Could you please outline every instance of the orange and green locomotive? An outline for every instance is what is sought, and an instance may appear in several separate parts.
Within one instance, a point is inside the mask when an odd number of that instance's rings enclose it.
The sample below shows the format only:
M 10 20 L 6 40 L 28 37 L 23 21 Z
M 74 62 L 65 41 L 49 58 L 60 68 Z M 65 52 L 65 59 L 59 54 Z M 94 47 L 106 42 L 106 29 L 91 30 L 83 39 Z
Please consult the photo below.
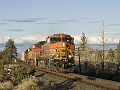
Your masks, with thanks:
M 67 34 L 60 33 L 58 34 L 54 34 L 50 36 L 47 37 L 45 41 L 41 41 L 33 45 L 33 46 L 28 49 L 27 48 L 27 53 L 25 54 L 26 56 L 25 61 L 26 61 L 32 64 L 33 65 L 34 65 L 41 68 L 53 70 L 61 72 L 72 72 L 74 70 L 75 64 L 74 56 L 75 52 L 74 38 L 71 36 Z

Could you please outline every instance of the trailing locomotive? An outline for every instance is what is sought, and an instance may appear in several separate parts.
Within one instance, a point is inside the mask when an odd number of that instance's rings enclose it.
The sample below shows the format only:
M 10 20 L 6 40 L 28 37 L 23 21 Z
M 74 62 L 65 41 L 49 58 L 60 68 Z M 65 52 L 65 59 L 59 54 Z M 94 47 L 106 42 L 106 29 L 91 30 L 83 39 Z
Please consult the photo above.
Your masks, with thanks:
M 56 71 L 61 72 L 71 72 L 73 71 L 75 66 L 74 53 L 75 51 L 74 38 L 69 35 L 60 33 L 58 34 L 54 34 L 50 36 L 49 35 L 46 39 L 46 41 L 41 41 L 35 44 L 29 48 L 20 55 L 18 57 L 26 63 L 42 68 Z

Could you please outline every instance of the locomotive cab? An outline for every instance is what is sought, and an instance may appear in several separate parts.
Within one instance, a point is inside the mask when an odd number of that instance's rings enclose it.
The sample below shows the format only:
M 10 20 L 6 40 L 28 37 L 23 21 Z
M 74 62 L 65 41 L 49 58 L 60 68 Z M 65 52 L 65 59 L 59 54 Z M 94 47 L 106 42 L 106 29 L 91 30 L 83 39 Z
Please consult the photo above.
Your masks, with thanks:
M 50 51 L 49 58 L 52 64 L 53 63 L 54 65 L 59 64 L 59 67 L 61 67 L 65 69 L 66 69 L 75 65 L 74 58 L 75 45 L 74 44 L 74 38 L 69 35 L 65 34 L 52 34 L 54 35 L 50 36 L 46 39 L 47 43 L 48 47 L 49 45 Z

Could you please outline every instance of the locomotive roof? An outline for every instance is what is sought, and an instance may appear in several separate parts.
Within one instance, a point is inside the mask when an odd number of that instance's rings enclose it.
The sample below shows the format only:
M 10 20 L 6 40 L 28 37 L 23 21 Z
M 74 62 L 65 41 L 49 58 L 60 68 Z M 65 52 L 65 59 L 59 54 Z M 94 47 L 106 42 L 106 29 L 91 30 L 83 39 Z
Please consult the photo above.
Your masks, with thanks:
M 48 38 L 51 37 L 72 37 L 70 35 L 62 33 L 58 33 L 60 34 L 54 34 L 48 37 Z
M 36 43 L 36 45 L 39 44 L 44 44 L 46 42 L 44 41 L 40 41 Z

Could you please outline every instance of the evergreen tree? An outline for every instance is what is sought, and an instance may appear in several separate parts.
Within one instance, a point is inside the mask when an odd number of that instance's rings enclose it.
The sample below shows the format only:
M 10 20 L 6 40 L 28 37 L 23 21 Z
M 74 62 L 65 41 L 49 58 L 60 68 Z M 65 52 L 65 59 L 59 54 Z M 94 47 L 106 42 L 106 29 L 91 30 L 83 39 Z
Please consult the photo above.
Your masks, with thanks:
M 0 59 L 2 59 L 2 50 L 0 53 Z
M 117 46 L 116 55 L 116 60 L 118 63 L 119 65 L 120 63 L 120 40 Z
M 88 60 L 90 60 L 91 56 L 90 58 L 90 53 L 91 51 L 87 42 L 87 37 L 86 39 L 85 33 L 82 33 L 82 36 L 79 38 L 81 39 L 80 46 L 79 45 L 78 49 L 79 63 L 80 73 L 81 71 L 81 61 L 85 62 L 85 67 L 84 65 L 85 69 L 86 71 L 87 69 L 87 64 L 88 66 L 87 62 L 88 64 Z
M 2 60 L 3 65 L 10 63 L 9 62 L 9 58 L 6 51 L 3 51 Z
M 103 51 L 99 50 L 96 49 L 95 53 L 95 57 L 96 61 L 95 59 L 97 65 L 98 64 L 101 62 L 102 58 L 102 52 Z
M 117 64 L 117 72 L 119 75 L 120 71 L 120 40 L 119 43 L 118 43 L 115 55 L 115 57 Z
M 81 58 L 82 60 L 84 56 L 83 52 L 85 51 L 86 45 L 86 38 L 84 33 L 82 33 L 82 35 L 80 39 L 81 39 L 80 46 L 78 47 L 78 51 L 79 63 L 79 67 L 81 73 Z
M 81 50 L 84 51 L 85 51 L 87 42 L 86 38 L 85 33 L 82 33 L 80 45 Z
M 0 53 L 0 65 L 3 65 L 2 54 L 2 50 Z
M 11 63 L 12 59 L 15 58 L 16 58 L 17 54 L 17 49 L 14 45 L 14 40 L 10 38 L 6 43 L 5 48 L 3 51 L 2 59 L 6 61 L 7 63 Z
M 114 60 L 114 51 L 111 49 L 110 49 L 107 54 L 107 59 L 110 61 L 108 62 L 113 62 Z
M 90 60 L 90 50 L 89 46 L 87 42 L 87 37 L 86 39 L 85 33 L 82 33 L 80 45 L 80 56 L 82 60 L 87 61 L 88 61 L 89 58 Z

